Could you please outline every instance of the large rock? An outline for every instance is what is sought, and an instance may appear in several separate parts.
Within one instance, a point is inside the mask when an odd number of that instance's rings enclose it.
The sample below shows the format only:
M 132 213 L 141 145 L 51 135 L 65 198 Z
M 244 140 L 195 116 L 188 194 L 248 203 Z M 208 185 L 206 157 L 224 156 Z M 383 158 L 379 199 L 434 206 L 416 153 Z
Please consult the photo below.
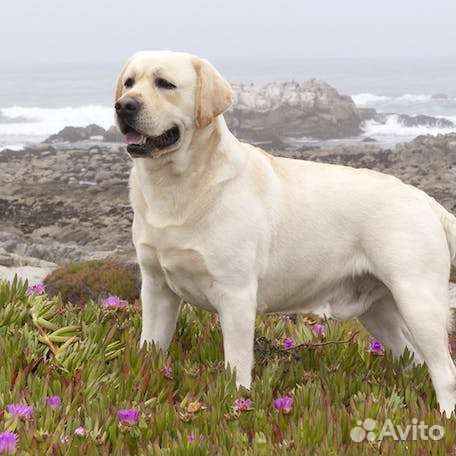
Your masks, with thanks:
M 45 140 L 46 143 L 61 142 L 76 142 L 90 139 L 94 137 L 103 137 L 105 134 L 105 129 L 95 124 L 92 124 L 85 127 L 75 127 L 69 126 L 64 128 L 56 134 L 52 135 Z
M 356 106 L 350 97 L 339 94 L 336 89 L 322 81 L 314 79 L 302 83 L 294 82 L 276 82 L 263 85 L 234 85 L 236 99 L 233 107 L 225 116 L 229 126 L 236 135 L 253 142 L 270 142 L 279 139 L 305 137 L 324 139 L 349 137 L 360 134 L 360 124 L 361 120 Z

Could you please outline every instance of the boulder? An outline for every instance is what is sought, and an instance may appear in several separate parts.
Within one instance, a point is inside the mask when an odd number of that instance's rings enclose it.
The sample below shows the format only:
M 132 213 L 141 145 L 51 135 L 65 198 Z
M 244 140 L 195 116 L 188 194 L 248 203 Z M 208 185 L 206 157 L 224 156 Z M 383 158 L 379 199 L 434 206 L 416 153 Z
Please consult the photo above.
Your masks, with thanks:
M 351 98 L 340 94 L 327 83 L 314 79 L 302 83 L 294 82 L 275 82 L 262 85 L 234 85 L 235 95 L 235 102 L 232 109 L 227 112 L 225 117 L 229 126 L 235 134 L 244 139 L 254 142 L 268 142 L 288 138 L 308 137 L 322 139 L 342 138 L 360 134 L 361 119 L 357 108 Z
M 52 135 L 45 140 L 44 143 L 67 142 L 74 142 L 86 140 L 93 138 L 91 137 L 104 136 L 105 134 L 105 129 L 95 124 L 92 124 L 85 127 L 76 127 L 68 126 L 64 128 L 56 134 Z

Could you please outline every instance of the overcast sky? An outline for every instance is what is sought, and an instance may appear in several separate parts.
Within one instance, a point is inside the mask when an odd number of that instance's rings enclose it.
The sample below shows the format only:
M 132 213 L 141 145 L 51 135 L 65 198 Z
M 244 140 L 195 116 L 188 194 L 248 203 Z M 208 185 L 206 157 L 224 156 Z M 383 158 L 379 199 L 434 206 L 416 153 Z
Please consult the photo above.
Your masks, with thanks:
M 0 12 L 0 53 L 2 64 L 9 62 L 71 62 L 122 61 L 133 52 L 144 49 L 167 49 L 188 51 L 212 59 L 236 58 L 319 57 L 456 56 L 456 0 L 446 0 L 209 0 L 3 0 Z

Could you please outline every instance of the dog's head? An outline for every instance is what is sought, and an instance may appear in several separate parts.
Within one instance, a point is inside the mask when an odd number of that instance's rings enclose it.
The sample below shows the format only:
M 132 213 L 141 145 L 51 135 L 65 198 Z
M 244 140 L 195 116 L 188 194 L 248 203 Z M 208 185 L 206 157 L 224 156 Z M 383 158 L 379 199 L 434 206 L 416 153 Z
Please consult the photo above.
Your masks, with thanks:
M 118 78 L 115 97 L 115 106 L 117 122 L 128 143 L 127 149 L 133 157 L 156 157 L 178 150 L 197 129 L 205 128 L 231 105 L 233 92 L 230 85 L 226 82 L 209 62 L 189 54 L 169 52 L 140 52 L 132 57 L 123 68 Z

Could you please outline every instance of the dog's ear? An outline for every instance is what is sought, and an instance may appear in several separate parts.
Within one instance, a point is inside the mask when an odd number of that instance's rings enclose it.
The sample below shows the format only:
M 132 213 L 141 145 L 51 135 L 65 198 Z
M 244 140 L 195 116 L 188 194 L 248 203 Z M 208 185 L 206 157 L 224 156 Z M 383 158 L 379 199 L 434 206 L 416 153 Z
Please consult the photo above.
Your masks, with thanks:
M 197 81 L 195 107 L 195 119 L 197 128 L 202 128 L 210 124 L 217 116 L 221 114 L 229 108 L 233 101 L 233 91 L 230 85 L 207 60 L 195 58 L 193 63 L 197 76 Z

